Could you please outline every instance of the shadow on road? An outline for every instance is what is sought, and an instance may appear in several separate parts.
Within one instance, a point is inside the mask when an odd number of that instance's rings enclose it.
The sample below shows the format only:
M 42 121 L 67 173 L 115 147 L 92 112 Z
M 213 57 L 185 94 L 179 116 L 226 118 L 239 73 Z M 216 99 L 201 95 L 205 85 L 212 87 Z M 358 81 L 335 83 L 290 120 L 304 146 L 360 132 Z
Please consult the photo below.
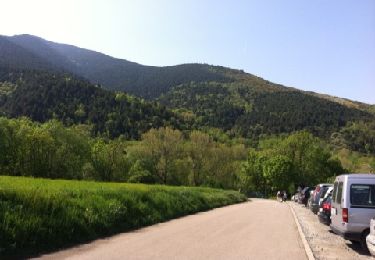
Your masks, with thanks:
M 358 254 L 367 256 L 371 256 L 371 255 L 368 250 L 364 250 L 361 246 L 360 243 L 354 243 L 350 242 L 345 244 L 351 249 L 357 252 Z
M 360 244 L 358 241 L 358 243 L 348 242 L 346 244 L 348 248 L 349 248 L 357 252 L 358 254 L 366 256 L 371 256 L 371 255 L 368 250 L 364 250 Z M 336 234 L 331 230 L 327 231 L 333 234 Z

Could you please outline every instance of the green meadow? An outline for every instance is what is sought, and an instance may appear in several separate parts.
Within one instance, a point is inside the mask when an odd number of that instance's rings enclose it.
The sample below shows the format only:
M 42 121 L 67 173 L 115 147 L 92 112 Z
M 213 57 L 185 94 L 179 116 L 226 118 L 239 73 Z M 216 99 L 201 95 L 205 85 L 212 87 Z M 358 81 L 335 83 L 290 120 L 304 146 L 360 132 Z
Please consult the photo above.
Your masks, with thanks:
M 157 185 L 94 182 L 86 181 L 55 180 L 21 177 L 0 176 L 0 255 L 33 254 L 57 249 L 92 240 L 101 237 L 138 228 L 193 213 L 244 201 L 246 197 L 238 192 L 208 188 L 184 187 L 176 187 Z

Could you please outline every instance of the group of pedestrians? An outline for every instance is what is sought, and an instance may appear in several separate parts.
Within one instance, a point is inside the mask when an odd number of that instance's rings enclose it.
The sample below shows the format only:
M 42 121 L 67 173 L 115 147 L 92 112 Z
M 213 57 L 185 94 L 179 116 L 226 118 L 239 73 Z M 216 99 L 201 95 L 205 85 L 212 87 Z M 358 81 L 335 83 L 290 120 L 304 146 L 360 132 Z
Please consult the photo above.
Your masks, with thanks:
M 288 196 L 286 191 L 278 191 L 277 194 L 277 200 L 281 202 L 286 202 L 287 198 L 287 196 Z

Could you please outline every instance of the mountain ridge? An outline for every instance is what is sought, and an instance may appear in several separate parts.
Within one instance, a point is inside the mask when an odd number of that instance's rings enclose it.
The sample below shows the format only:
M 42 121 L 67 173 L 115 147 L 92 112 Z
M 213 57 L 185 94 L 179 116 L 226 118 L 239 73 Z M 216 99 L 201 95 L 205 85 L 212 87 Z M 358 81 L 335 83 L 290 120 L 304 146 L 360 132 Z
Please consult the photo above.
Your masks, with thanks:
M 185 64 L 163 67 L 147 66 L 119 59 L 100 53 L 69 45 L 50 42 L 38 37 L 26 35 L 12 37 L 0 37 L 0 55 L 7 58 L 0 61 L 0 67 L 10 68 L 25 67 L 30 71 L 35 70 L 74 75 L 74 78 L 81 78 L 114 92 L 123 91 L 156 103 L 160 103 L 184 119 L 191 129 L 219 128 L 230 136 L 250 138 L 256 141 L 260 136 L 289 133 L 302 130 L 307 130 L 318 136 L 326 139 L 352 123 L 361 122 L 367 123 L 375 120 L 375 107 L 364 103 L 317 93 L 304 91 L 274 83 L 243 71 L 205 64 Z M 17 103 L 21 100 L 36 112 L 41 101 L 37 99 L 30 100 L 22 95 L 48 97 L 54 100 L 61 94 L 49 96 L 48 88 L 54 88 L 54 80 L 49 78 L 39 84 L 45 87 L 27 88 L 24 94 L 17 92 L 18 99 L 8 99 L 7 107 L 11 115 L 30 115 Z M 67 88 L 71 101 L 61 96 L 62 107 L 49 104 L 42 105 L 49 118 L 57 112 L 65 111 L 73 117 L 76 110 L 79 114 L 80 103 L 76 100 L 81 100 L 80 91 L 72 92 L 72 88 Z M 102 133 L 107 126 L 112 124 L 110 104 L 115 104 L 110 97 L 102 104 L 108 114 L 103 116 L 104 123 L 97 121 Z M 116 125 L 121 126 L 121 114 L 128 111 L 116 108 L 120 116 L 116 117 Z M 7 93 L 11 92 L 12 87 L 3 82 L 3 86 L 0 92 Z M 127 131 L 123 125 L 113 136 L 118 136 Z M 145 109 L 147 114 L 164 116 L 164 112 L 160 113 Z M 131 133 L 131 138 L 138 138 L 140 134 Z M 162 121 L 150 127 L 164 126 Z M 99 111 L 100 107 L 97 102 L 94 111 Z M 74 107 L 70 106 L 68 102 L 74 102 Z M 83 106 L 91 108 L 87 102 Z M 168 119 L 176 116 L 169 114 Z M 143 125 L 141 129 L 148 129 Z M 13 54 L 13 58 L 8 55 Z M 64 110 L 67 105 L 68 110 Z
M 167 92 L 175 86 L 193 81 L 199 82 L 212 81 L 218 81 L 226 83 L 236 80 L 246 81 L 252 78 L 255 80 L 263 80 L 273 86 L 278 86 L 280 89 L 285 88 L 302 91 L 307 94 L 311 94 L 344 104 L 343 100 L 349 101 L 346 104 L 362 109 L 367 105 L 372 106 L 363 102 L 355 101 L 345 98 L 338 98 L 330 95 L 311 92 L 298 89 L 274 83 L 246 72 L 221 66 L 195 63 L 189 63 L 163 67 L 143 65 L 138 63 L 118 58 L 95 51 L 68 44 L 64 44 L 46 40 L 40 37 L 28 34 L 21 34 L 12 36 L 0 36 L 0 56 L 1 54 L 1 39 L 5 38 L 10 42 L 22 48 L 30 54 L 40 58 L 44 61 L 43 68 L 48 65 L 52 66 L 54 70 L 58 69 L 72 73 L 85 78 L 96 84 L 100 84 L 111 90 L 122 91 L 128 92 L 147 99 L 154 99 Z M 199 77 L 194 74 L 199 74 Z

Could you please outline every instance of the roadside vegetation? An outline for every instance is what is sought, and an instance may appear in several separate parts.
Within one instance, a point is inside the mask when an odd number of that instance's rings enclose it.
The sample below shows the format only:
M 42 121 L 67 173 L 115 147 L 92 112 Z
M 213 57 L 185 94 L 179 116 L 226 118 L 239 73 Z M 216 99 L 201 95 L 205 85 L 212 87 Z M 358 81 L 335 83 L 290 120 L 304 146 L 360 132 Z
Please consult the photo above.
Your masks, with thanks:
M 301 131 L 288 136 L 269 138 L 260 142 L 258 149 L 250 149 L 247 160 L 243 165 L 241 173 L 241 183 L 243 192 L 258 192 L 267 195 L 275 195 L 277 190 L 284 190 L 290 193 L 294 192 L 297 186 L 325 182 L 333 176 L 341 174 L 348 171 L 342 165 L 340 160 L 331 151 L 329 146 L 320 139 L 315 137 L 307 131 Z
M 30 254 L 63 247 L 124 231 L 137 228 L 193 213 L 244 201 L 246 197 L 238 192 L 213 189 L 209 188 L 175 187 L 155 185 L 109 183 L 84 181 L 52 180 L 22 177 L 0 176 L 0 255 L 12 255 L 21 253 Z
M 26 118 L 16 119 L 0 118 L 0 172 L 5 175 L 50 178 L 124 182 L 173 185 L 178 186 L 201 186 L 217 188 L 240 190 L 248 194 L 256 192 L 266 195 L 279 189 L 293 191 L 297 185 L 323 182 L 333 176 L 348 172 L 375 172 L 375 158 L 369 151 L 367 154 L 349 151 L 345 146 L 333 146 L 314 136 L 307 131 L 302 131 L 287 135 L 265 137 L 255 145 L 247 143 L 244 139 L 232 139 L 220 131 L 210 130 L 206 132 L 196 130 L 183 132 L 168 127 L 150 130 L 141 136 L 140 141 L 128 141 L 123 138 L 111 139 L 103 137 L 91 137 L 88 125 L 75 125 L 67 127 L 57 120 L 40 123 L 34 122 Z
M 98 138 L 91 137 L 85 125 L 66 127 L 61 123 L 55 120 L 43 124 L 34 122 L 26 118 L 18 119 L 12 119 L 0 118 L 0 172 L 6 175 L 21 176 L 29 176 L 47 178 L 79 179 L 107 181 L 194 186 L 206 186 L 218 188 L 237 189 L 237 179 L 236 173 L 247 154 L 244 144 L 221 143 L 213 140 L 211 136 L 199 131 L 194 131 L 186 133 L 168 128 L 152 129 L 143 135 L 140 141 L 127 141 L 121 138 L 116 139 Z

